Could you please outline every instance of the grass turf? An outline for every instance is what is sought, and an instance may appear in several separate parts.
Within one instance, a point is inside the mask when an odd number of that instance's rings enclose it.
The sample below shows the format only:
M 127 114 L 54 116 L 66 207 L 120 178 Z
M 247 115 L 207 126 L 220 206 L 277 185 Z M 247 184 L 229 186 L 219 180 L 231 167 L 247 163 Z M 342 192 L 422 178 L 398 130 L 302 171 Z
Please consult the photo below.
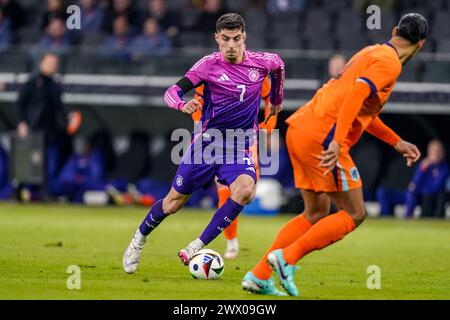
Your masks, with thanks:
M 129 276 L 122 271 L 121 263 L 122 255 L 134 231 L 146 212 L 144 208 L 89 208 L 80 206 L 0 204 L 0 299 L 275 299 L 271 297 L 247 294 L 240 288 L 240 282 L 245 273 L 256 263 L 270 244 L 281 227 L 292 216 L 266 217 L 242 216 L 239 224 L 240 256 L 237 261 L 225 261 L 225 275 L 218 281 L 194 280 L 178 260 L 177 251 L 201 233 L 211 217 L 211 212 L 185 210 L 169 218 L 153 233 L 144 253 L 137 273 Z M 296 277 L 301 294 L 300 299 L 450 299 L 450 221 L 418 220 L 368 219 L 361 227 L 341 241 L 323 250 L 311 253 L 300 262 L 301 268 Z M 67 290 L 66 282 L 70 274 L 65 273 L 69 265 L 78 265 L 81 269 L 81 290 Z M 366 270 L 372 264 L 381 268 L 381 290 L 369 290 L 365 284 L 369 275 Z M 212 243 L 209 247 L 223 254 L 225 242 L 222 236 Z

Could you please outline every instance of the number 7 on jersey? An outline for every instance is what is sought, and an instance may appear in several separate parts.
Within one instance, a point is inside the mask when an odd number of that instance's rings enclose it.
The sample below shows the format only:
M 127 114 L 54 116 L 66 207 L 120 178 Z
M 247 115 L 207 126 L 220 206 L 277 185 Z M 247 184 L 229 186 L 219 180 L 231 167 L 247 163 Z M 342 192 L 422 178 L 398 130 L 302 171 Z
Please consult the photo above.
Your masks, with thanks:
M 246 91 L 246 86 L 244 85 L 237 85 L 237 88 L 241 90 L 240 99 L 240 101 L 243 101 L 244 99 L 244 95 Z

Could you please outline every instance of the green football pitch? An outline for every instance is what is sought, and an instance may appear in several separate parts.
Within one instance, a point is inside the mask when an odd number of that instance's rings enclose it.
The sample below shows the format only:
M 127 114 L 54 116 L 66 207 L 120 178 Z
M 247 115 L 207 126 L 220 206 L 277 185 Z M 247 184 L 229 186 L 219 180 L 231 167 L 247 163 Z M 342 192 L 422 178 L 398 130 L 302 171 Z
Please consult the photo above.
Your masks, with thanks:
M 119 208 L 115 207 L 91 208 L 81 206 L 0 204 L 0 299 L 222 299 L 271 299 L 275 298 L 248 294 L 241 289 L 240 282 L 245 273 L 256 263 L 282 226 L 292 216 L 284 215 L 273 217 L 242 216 L 239 224 L 240 256 L 236 261 L 226 261 L 224 276 L 218 281 L 193 280 L 187 268 L 178 261 L 177 252 L 200 233 L 211 217 L 212 212 L 185 210 L 167 219 L 152 235 L 145 250 L 138 271 L 132 275 L 124 274 L 121 265 L 122 255 L 133 232 L 146 212 L 145 208 Z M 297 272 L 296 281 L 301 293 L 300 299 L 450 299 L 450 221 L 422 220 L 368 219 L 354 232 L 341 241 L 325 249 L 311 253 L 300 261 L 301 270 Z M 71 274 L 66 271 L 71 264 L 80 267 L 81 290 L 69 290 L 66 285 Z M 369 289 L 366 283 L 373 284 L 370 266 L 379 266 L 381 289 Z M 222 235 L 208 247 L 223 254 L 225 242 Z

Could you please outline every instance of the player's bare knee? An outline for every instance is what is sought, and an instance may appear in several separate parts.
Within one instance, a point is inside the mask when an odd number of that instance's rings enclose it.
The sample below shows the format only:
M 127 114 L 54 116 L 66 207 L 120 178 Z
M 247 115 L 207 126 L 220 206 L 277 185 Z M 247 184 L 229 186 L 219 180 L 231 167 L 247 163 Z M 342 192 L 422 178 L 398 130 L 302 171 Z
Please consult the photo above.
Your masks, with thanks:
M 234 189 L 231 195 L 231 198 L 235 201 L 239 203 L 244 205 L 250 202 L 252 199 L 254 195 L 254 185 L 248 184 L 241 184 Z

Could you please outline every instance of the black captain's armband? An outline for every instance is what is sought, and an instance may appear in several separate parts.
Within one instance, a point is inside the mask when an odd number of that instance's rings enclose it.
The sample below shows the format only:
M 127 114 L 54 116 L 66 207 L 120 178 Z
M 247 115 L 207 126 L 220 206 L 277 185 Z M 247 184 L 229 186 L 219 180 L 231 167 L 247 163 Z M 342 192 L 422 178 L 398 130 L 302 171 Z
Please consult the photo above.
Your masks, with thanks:
M 202 82 L 195 86 L 194 85 L 187 77 L 183 77 L 175 84 L 179 87 L 180 87 L 183 92 L 184 95 L 195 87 L 197 87 L 202 84 Z

